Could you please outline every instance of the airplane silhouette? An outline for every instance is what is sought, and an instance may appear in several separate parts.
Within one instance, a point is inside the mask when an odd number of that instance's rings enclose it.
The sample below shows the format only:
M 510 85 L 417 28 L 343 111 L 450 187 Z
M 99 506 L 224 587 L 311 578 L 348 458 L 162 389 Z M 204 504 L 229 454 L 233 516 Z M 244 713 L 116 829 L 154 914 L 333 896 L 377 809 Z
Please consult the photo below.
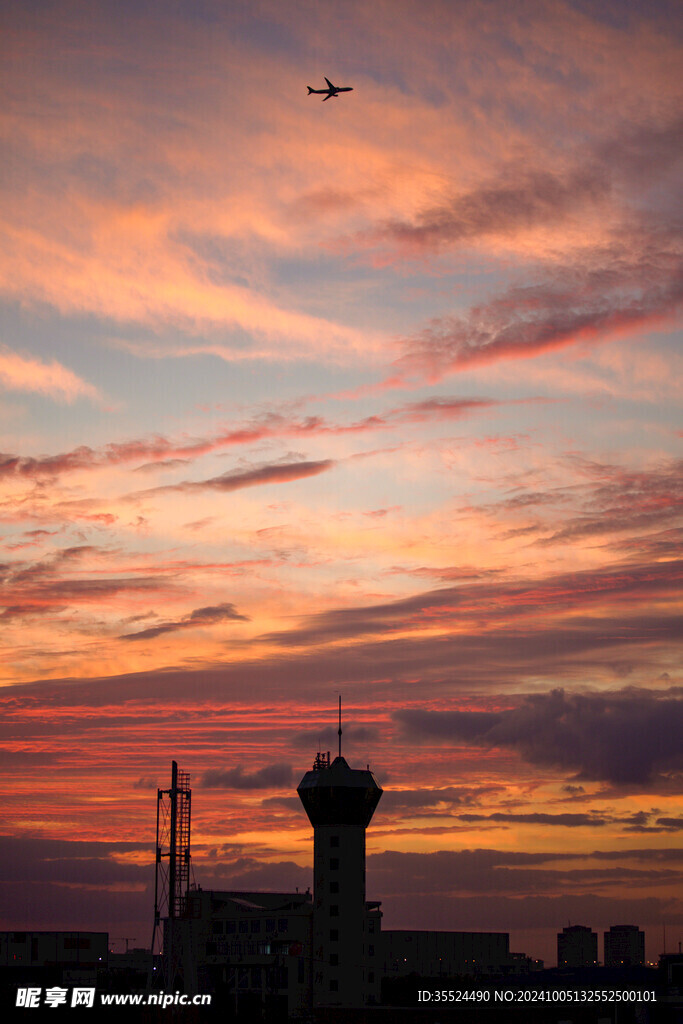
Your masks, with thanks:
M 325 77 L 325 80 L 329 88 L 316 90 L 309 86 L 307 86 L 308 90 L 308 95 L 315 94 L 325 94 L 323 102 L 333 97 L 337 97 L 340 92 L 354 91 L 352 87 L 337 87 L 332 84 L 329 79 Z

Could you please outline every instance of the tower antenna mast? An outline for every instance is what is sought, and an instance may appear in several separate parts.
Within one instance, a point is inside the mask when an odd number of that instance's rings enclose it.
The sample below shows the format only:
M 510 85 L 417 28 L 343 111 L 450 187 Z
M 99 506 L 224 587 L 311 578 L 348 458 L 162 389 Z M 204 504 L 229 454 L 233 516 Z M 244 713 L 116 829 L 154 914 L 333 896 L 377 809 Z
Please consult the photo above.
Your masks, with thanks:
M 340 693 L 339 698 L 339 712 L 338 719 L 339 723 L 338 728 L 338 743 L 339 755 L 341 758 L 341 748 L 342 726 L 342 699 Z
M 167 988 L 173 987 L 177 973 L 182 974 L 182 947 L 177 919 L 185 916 L 190 870 L 191 794 L 189 773 L 178 768 L 177 761 L 172 761 L 171 789 L 157 791 L 157 829 L 154 924 L 152 940 L 152 962 L 161 945 L 163 949 L 163 964 L 164 982 Z

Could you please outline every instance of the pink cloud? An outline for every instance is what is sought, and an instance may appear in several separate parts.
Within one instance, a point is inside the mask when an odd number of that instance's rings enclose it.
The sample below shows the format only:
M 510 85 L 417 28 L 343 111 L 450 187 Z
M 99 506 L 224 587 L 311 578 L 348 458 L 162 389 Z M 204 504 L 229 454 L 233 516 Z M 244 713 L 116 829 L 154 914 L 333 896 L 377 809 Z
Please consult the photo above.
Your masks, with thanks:
M 423 375 L 435 380 L 446 374 L 505 359 L 527 358 L 583 342 L 595 343 L 634 332 L 660 327 L 670 323 L 683 298 L 680 255 L 674 244 L 663 239 L 659 246 L 646 244 L 638 251 L 625 251 L 614 246 L 606 251 L 587 251 L 581 262 L 550 269 L 539 285 L 517 286 L 460 316 L 436 319 L 425 329 L 405 342 L 406 353 L 398 362 L 398 375 L 391 380 L 395 384 L 413 375 Z
M 27 457 L 0 453 L 0 476 L 35 479 L 58 476 L 64 473 L 93 470 L 145 460 L 138 470 L 147 472 L 155 468 L 174 468 L 196 458 L 234 446 L 255 444 L 265 439 L 367 433 L 380 429 L 390 429 L 401 423 L 421 423 L 433 420 L 456 420 L 494 407 L 540 401 L 536 398 L 505 401 L 482 398 L 462 398 L 455 396 L 434 396 L 420 402 L 394 407 L 351 423 L 336 423 L 315 415 L 297 419 L 270 412 L 239 426 L 222 430 L 210 436 L 191 439 L 175 439 L 158 436 L 109 443 L 98 450 L 85 446 L 51 456 Z
M 57 401 L 71 403 L 80 398 L 87 398 L 93 401 L 102 401 L 102 396 L 98 389 L 55 360 L 49 363 L 34 357 L 22 355 L 5 348 L 0 350 L 0 386 L 7 390 L 42 394 Z
M 139 497 L 156 493 L 175 491 L 188 491 L 206 489 L 229 492 L 264 484 L 288 482 L 314 476 L 327 471 L 333 467 L 335 461 L 329 460 L 292 462 L 258 466 L 250 469 L 230 471 L 220 476 L 201 481 L 185 481 L 178 484 L 163 486 L 139 492 L 131 497 Z

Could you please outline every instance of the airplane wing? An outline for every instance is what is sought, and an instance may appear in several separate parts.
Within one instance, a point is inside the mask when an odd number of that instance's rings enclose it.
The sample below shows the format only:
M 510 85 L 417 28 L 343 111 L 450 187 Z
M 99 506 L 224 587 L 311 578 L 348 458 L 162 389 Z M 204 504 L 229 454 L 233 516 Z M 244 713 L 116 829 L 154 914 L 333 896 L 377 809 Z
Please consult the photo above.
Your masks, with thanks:
M 328 78 L 325 77 L 325 81 L 326 81 L 328 86 L 330 89 L 334 89 L 335 88 Z
M 323 102 L 324 102 L 328 100 L 334 96 L 336 94 L 332 93 L 329 93 L 324 97 Z

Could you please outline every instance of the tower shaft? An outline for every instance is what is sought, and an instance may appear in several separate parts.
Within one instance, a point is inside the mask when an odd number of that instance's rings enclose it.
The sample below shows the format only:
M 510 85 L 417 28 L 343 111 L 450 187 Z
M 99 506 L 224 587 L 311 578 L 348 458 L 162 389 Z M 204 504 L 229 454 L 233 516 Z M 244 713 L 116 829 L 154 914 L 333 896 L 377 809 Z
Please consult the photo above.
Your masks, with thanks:
M 314 829 L 314 975 L 317 980 L 321 1002 L 339 1003 L 354 1006 L 364 1005 L 365 973 L 367 968 L 365 954 L 366 937 L 365 932 L 365 827 L 360 825 L 321 825 Z

